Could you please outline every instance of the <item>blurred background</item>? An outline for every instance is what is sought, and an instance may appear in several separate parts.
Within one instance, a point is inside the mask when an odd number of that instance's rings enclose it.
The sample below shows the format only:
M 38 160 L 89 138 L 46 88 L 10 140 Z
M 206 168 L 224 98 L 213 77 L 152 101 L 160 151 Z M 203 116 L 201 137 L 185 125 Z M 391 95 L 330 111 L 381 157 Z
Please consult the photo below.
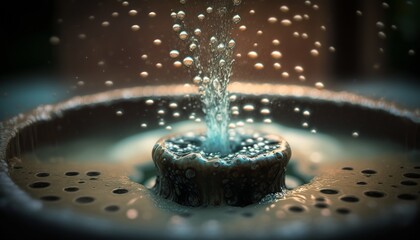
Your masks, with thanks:
M 169 57 L 170 50 L 182 48 L 182 41 L 172 29 L 174 21 L 170 14 L 183 9 L 187 13 L 186 17 L 198 20 L 195 12 L 207 14 L 205 1 L 187 0 L 185 4 L 173 0 L 101 1 L 90 1 L 72 0 L 66 1 L 41 0 L 24 3 L 15 1 L 8 2 L 7 9 L 2 10 L 0 25 L 3 32 L 1 39 L 0 106 L 0 121 L 43 104 L 53 103 L 73 97 L 113 89 L 146 85 L 177 84 L 192 83 L 192 77 L 187 68 L 176 63 L 186 56 L 182 54 L 176 59 Z M 311 0 L 257 1 L 243 0 L 237 9 L 242 20 L 232 29 L 232 37 L 236 40 L 235 59 L 232 81 L 242 81 L 260 83 L 268 82 L 272 83 L 314 86 L 321 81 L 326 89 L 349 91 L 375 98 L 385 99 L 416 110 L 420 107 L 419 56 L 420 52 L 420 1 L 390 0 L 385 1 L 341 0 Z M 209 23 L 204 20 L 201 24 L 201 31 L 218 23 Z

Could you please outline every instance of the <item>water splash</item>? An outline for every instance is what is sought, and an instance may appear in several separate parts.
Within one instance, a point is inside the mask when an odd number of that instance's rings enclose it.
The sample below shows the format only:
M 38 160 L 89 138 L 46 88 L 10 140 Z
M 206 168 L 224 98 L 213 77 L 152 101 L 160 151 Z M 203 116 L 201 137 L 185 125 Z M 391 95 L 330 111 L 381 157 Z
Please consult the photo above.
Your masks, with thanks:
M 235 41 L 231 36 L 231 31 L 234 25 L 239 23 L 241 19 L 239 15 L 235 13 L 235 8 L 242 2 L 237 0 L 231 1 L 219 1 L 208 1 L 206 5 L 196 3 L 184 4 L 183 7 L 188 8 L 196 8 L 205 7 L 197 15 L 189 16 L 188 12 L 194 12 L 194 9 L 188 10 L 187 9 L 181 10 L 170 16 L 175 16 L 175 22 L 173 29 L 184 43 L 188 53 L 183 62 L 193 76 L 193 82 L 198 85 L 201 101 L 203 105 L 202 111 L 206 114 L 205 120 L 207 125 L 207 140 L 205 144 L 205 150 L 208 152 L 219 152 L 223 154 L 228 154 L 231 150 L 228 131 L 229 119 L 229 101 L 227 88 L 232 74 L 233 56 L 233 50 L 235 46 Z M 177 56 L 178 50 L 171 50 L 170 57 Z

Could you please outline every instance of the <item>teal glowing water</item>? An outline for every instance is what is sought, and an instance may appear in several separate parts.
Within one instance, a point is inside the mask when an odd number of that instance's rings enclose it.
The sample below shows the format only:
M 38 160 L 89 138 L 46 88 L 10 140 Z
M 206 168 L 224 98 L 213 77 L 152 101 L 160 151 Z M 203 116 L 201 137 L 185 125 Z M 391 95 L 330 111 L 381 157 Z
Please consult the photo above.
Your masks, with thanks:
M 200 10 L 204 11 L 196 16 L 190 17 L 186 15 L 189 11 L 179 11 L 175 15 L 175 23 L 172 29 L 179 34 L 179 38 L 187 44 L 187 48 L 191 56 L 184 57 L 183 64 L 187 66 L 194 77 L 194 83 L 198 85 L 203 110 L 207 127 L 207 139 L 204 147 L 207 152 L 218 152 L 224 154 L 230 153 L 231 149 L 229 138 L 228 127 L 230 118 L 229 113 L 229 101 L 227 88 L 232 74 L 232 66 L 234 61 L 232 56 L 235 42 L 231 37 L 232 26 L 240 21 L 240 16 L 235 14 L 235 8 L 242 1 L 222 1 L 212 1 L 207 5 L 200 5 L 199 7 L 209 6 Z M 178 56 L 179 51 L 173 50 L 171 54 Z M 192 7 L 185 3 L 185 8 Z

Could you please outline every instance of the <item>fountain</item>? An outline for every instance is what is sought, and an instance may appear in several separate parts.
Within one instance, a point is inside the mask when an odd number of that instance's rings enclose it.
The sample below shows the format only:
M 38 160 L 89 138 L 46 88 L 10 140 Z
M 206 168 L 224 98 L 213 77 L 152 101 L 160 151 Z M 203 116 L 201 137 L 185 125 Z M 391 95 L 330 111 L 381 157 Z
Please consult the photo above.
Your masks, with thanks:
M 412 234 L 418 221 L 420 165 L 418 161 L 420 119 L 418 111 L 381 99 L 376 99 L 345 91 L 327 79 L 320 81 L 311 72 L 326 70 L 324 54 L 339 55 L 343 48 L 310 31 L 326 32 L 330 25 L 317 24 L 319 11 L 327 11 L 331 4 L 319 5 L 314 1 L 295 3 L 289 1 L 268 5 L 247 1 L 227 1 L 239 10 L 240 22 L 234 23 L 232 34 L 236 46 L 229 53 L 235 62 L 231 64 L 233 84 L 220 84 L 229 91 L 218 96 L 229 100 L 215 110 L 224 112 L 229 122 L 215 124 L 230 133 L 215 142 L 228 141 L 228 149 L 205 142 L 211 136 L 203 122 L 215 120 L 202 112 L 202 107 L 211 102 L 203 101 L 203 93 L 209 95 L 205 87 L 220 89 L 214 81 L 224 79 L 218 75 L 206 76 L 212 84 L 204 86 L 205 70 L 196 67 L 197 57 L 190 54 L 191 39 L 186 49 L 164 44 L 178 41 L 181 47 L 187 41 L 180 38 L 183 26 L 178 16 L 183 9 L 185 22 L 191 15 L 200 24 L 201 12 L 205 18 L 216 17 L 218 7 L 181 0 L 163 3 L 118 1 L 93 6 L 97 14 L 88 13 L 83 21 L 96 27 L 90 32 L 77 28 L 76 37 L 82 52 L 73 51 L 64 62 L 72 58 L 86 60 L 78 70 L 95 68 L 100 70 L 91 80 L 82 74 L 71 80 L 75 96 L 57 103 L 43 105 L 2 122 L 0 126 L 0 208 L 5 231 L 17 223 L 28 234 L 57 237 L 62 236 L 124 238 L 148 237 L 153 238 L 306 238 L 312 236 L 335 238 L 370 236 L 381 238 L 391 233 Z M 125 27 L 120 30 L 136 39 L 150 43 L 150 49 L 142 45 L 137 57 L 140 68 L 129 64 L 134 55 L 126 55 L 130 46 L 114 51 L 103 49 L 108 55 L 96 56 L 98 48 L 86 59 L 85 44 L 101 34 L 119 31 L 118 23 Z M 50 40 L 53 47 L 66 47 L 69 38 L 54 35 Z M 367 8 L 345 10 L 357 19 L 366 15 Z M 393 28 L 385 30 L 378 23 L 378 40 L 391 35 Z M 173 82 L 154 83 L 166 72 L 173 75 Z M 147 86 L 135 86 L 138 82 L 131 80 L 132 70 Z M 112 67 L 126 69 L 125 76 L 118 78 Z M 310 59 L 316 68 L 297 59 L 300 54 Z M 147 29 L 152 26 L 153 35 L 135 35 Z M 378 5 L 379 11 L 389 11 L 395 6 Z M 416 55 L 412 46 L 406 46 L 413 52 L 404 55 L 409 59 Z M 69 15 L 64 15 L 59 24 L 68 24 Z M 303 29 L 305 21 L 318 28 Z M 160 35 L 161 28 L 170 33 L 170 38 Z M 297 49 L 287 39 L 300 42 Z M 201 37 L 206 35 L 205 27 L 200 27 Z M 193 13 L 189 14 L 186 4 L 191 4 Z M 225 37 L 225 46 L 229 45 L 231 37 Z M 179 31 L 173 31 L 174 24 L 179 24 Z M 182 80 L 191 79 L 199 86 Z M 191 35 L 198 37 L 194 26 Z M 244 37 L 248 33 L 255 38 Z M 379 72 L 376 64 L 372 69 Z M 18 236 L 25 233 L 12 232 Z

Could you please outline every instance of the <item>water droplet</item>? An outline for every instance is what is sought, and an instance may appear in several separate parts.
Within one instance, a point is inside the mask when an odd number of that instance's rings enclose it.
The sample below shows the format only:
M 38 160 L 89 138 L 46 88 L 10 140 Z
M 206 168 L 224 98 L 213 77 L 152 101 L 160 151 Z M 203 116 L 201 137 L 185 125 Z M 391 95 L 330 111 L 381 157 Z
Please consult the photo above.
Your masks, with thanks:
M 279 51 L 272 51 L 271 53 L 271 57 L 275 59 L 280 59 L 282 57 L 282 53 Z
M 153 105 L 154 104 L 154 100 L 150 99 L 149 99 L 145 101 L 146 105 Z
M 183 60 L 183 64 L 188 67 L 190 67 L 193 63 L 193 59 L 192 58 L 188 56 L 189 57 L 184 58 Z
M 87 35 L 82 33 L 78 35 L 78 37 L 81 41 L 82 40 L 86 39 L 87 36 L 85 36 Z
M 149 74 L 147 73 L 149 72 L 143 71 L 140 73 L 140 77 L 144 78 L 148 77 Z
M 182 40 L 184 40 L 188 38 L 188 33 L 186 31 L 182 31 L 179 35 L 179 38 Z
M 289 76 L 290 76 L 288 72 L 282 72 L 281 76 L 284 78 L 289 78 Z
M 174 67 L 178 68 L 182 66 L 182 63 L 179 61 L 175 61 L 173 64 Z
M 172 29 L 176 32 L 180 31 L 181 27 L 179 24 L 174 24 L 172 27 Z
M 307 110 L 306 109 L 303 113 L 304 116 L 306 117 L 310 116 L 310 112 Z
M 300 15 L 294 15 L 293 18 L 293 20 L 299 22 L 303 20 L 303 17 Z
M 205 16 L 204 14 L 200 14 L 197 16 L 200 21 L 204 20 Z
M 408 55 L 413 56 L 415 55 L 415 51 L 412 49 L 411 48 L 408 52 Z
M 314 42 L 315 47 L 320 48 L 322 45 L 319 41 L 315 41 L 317 42 Z
M 385 39 L 386 38 L 386 34 L 384 32 L 380 31 L 379 33 L 378 31 L 378 37 L 381 39 Z
M 332 46 L 330 46 L 329 49 L 330 53 L 331 51 L 332 53 L 336 51 L 336 49 Z
M 132 25 L 131 28 L 132 31 L 135 32 L 139 30 L 140 28 L 140 26 L 138 25 Z
M 154 12 L 149 12 L 148 16 L 152 18 L 156 17 L 157 14 Z
M 359 133 L 355 131 L 352 133 L 352 137 L 356 138 L 359 137 Z
M 254 66 L 255 69 L 258 70 L 262 70 L 264 67 L 265 66 L 261 63 L 255 63 Z
M 288 19 L 283 19 L 281 22 L 282 25 L 285 26 L 289 26 L 293 23 Z
M 295 66 L 294 69 L 297 73 L 302 73 L 304 71 L 303 67 L 299 66 Z
M 261 109 L 260 113 L 264 115 L 266 115 L 270 114 L 270 109 L 264 108 L 265 109 Z
M 314 49 L 313 48 L 310 52 L 311 55 L 315 57 L 319 56 L 319 54 L 318 50 Z
M 276 63 L 273 64 L 274 69 L 278 70 L 281 69 L 281 64 L 276 62 Z
M 123 1 L 122 3 L 123 4 L 121 5 L 125 7 L 129 5 L 129 2 L 127 1 Z
M 241 19 L 239 15 L 234 15 L 236 16 L 233 16 L 232 20 L 235 24 L 239 23 Z
M 240 5 L 241 1 L 242 0 L 233 0 L 233 3 L 235 6 Z
M 358 10 L 356 12 L 357 17 L 358 16 L 362 16 L 363 15 L 362 11 Z
M 113 81 L 109 80 L 107 80 L 106 82 L 105 80 L 105 85 L 108 87 L 113 86 Z
M 306 81 L 306 77 L 303 75 L 299 75 L 298 79 L 303 82 L 304 81 Z
M 117 110 L 116 113 L 117 116 L 122 116 L 124 114 L 122 110 Z
M 137 11 L 133 9 L 134 10 L 131 10 L 128 12 L 129 16 L 136 16 L 138 12 Z
M 248 52 L 247 56 L 252 59 L 254 59 L 258 57 L 258 53 L 254 51 L 249 51 L 251 52 Z
M 171 58 L 175 58 L 179 56 L 179 51 L 175 50 L 171 50 L 169 55 L 170 55 Z
M 236 44 L 234 40 L 232 38 L 228 43 L 228 47 L 231 48 L 233 48 L 235 45 Z
M 178 19 L 183 20 L 185 17 L 185 12 L 183 11 L 179 11 L 176 16 Z
M 146 60 L 148 57 L 148 55 L 147 54 L 143 54 L 141 57 L 142 60 Z
M 255 109 L 253 105 L 249 104 L 248 104 L 244 106 L 243 109 L 245 111 L 249 111 L 247 112 L 252 111 Z
M 155 65 L 157 69 L 158 68 L 159 69 L 163 67 L 164 66 L 160 63 L 156 63 Z
M 289 11 L 289 8 L 286 6 L 284 5 L 280 7 L 280 11 L 284 12 L 285 13 Z
M 153 44 L 157 46 L 161 45 L 162 41 L 159 39 L 155 39 L 153 42 Z
M 60 38 L 56 36 L 51 36 L 49 40 L 49 42 L 53 45 L 58 45 L 60 42 Z
M 309 127 L 309 124 L 307 122 L 303 122 L 305 123 L 302 123 L 302 127 L 307 128 Z
M 320 90 L 323 89 L 324 89 L 324 84 L 321 82 L 316 82 L 315 85 L 316 88 Z
M 272 24 L 276 23 L 278 20 L 276 17 L 269 17 L 267 21 Z
M 103 21 L 101 24 L 102 27 L 107 27 L 111 24 L 107 21 Z
M 146 123 L 142 123 L 141 126 L 143 128 L 147 128 L 147 124 Z
M 198 28 L 194 30 L 194 34 L 197 36 L 201 35 L 201 29 Z
M 119 13 L 118 12 L 114 12 L 110 15 L 113 17 L 118 17 L 119 15 Z

